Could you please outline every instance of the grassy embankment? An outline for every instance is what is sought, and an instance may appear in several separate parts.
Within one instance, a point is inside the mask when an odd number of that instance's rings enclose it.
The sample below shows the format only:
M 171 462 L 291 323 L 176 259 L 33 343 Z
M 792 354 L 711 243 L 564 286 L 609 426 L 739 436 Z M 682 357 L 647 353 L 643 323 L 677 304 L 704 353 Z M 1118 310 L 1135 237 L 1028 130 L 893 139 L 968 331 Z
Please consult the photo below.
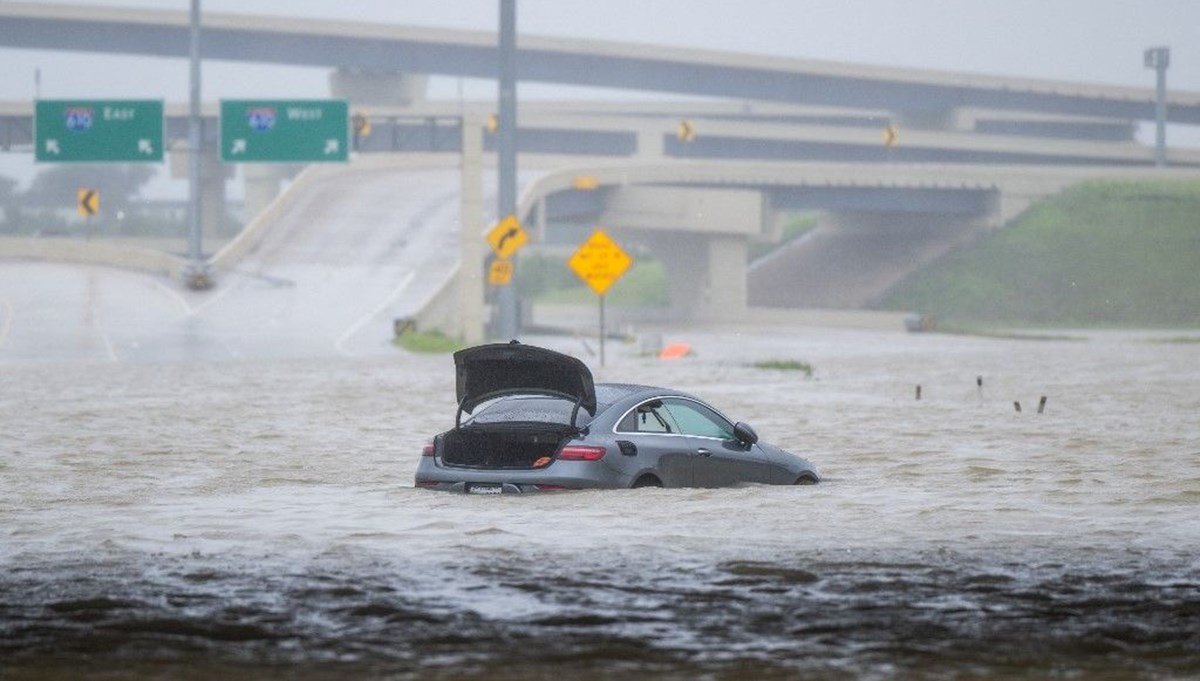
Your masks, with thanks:
M 1022 327 L 1080 328 L 1085 327 L 1200 328 L 1200 182 L 1127 182 L 1097 181 L 1086 183 L 1038 203 L 1012 225 L 989 234 L 897 284 L 880 302 L 881 309 L 910 310 L 938 316 L 941 328 Z M 524 294 L 540 302 L 591 303 L 596 298 L 566 267 L 562 258 L 525 258 L 517 278 Z M 666 305 L 665 273 L 661 264 L 646 253 L 634 253 L 635 266 L 608 291 L 608 303 L 619 306 Z M 815 224 L 814 216 L 800 216 L 790 224 L 785 239 L 804 233 Z
M 1099 181 L 1085 183 L 1037 204 L 1014 224 L 988 235 L 899 283 L 887 295 L 879 307 L 932 314 L 951 324 L 1050 327 L 1200 327 L 1200 182 L 1168 182 L 1142 183 Z

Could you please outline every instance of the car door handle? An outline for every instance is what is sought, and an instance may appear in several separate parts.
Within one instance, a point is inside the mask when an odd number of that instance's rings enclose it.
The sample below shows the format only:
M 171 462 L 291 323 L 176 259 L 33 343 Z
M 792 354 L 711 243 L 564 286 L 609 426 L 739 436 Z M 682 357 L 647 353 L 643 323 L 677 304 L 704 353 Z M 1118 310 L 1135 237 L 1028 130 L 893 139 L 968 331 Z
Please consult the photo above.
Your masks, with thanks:
M 709 449 L 705 448 L 699 448 L 696 453 L 704 457 L 709 457 L 713 454 Z

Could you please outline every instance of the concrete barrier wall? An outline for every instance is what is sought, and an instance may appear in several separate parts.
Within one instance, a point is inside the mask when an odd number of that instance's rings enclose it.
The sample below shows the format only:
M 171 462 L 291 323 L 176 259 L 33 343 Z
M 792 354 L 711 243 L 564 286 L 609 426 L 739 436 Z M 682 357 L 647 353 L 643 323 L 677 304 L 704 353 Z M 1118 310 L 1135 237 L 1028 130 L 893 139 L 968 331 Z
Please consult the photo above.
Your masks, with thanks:
M 459 288 L 462 284 L 459 277 L 461 266 L 449 274 L 442 286 L 438 287 L 435 293 L 420 305 L 414 315 L 417 330 L 422 332 L 437 331 L 451 338 L 460 338 L 463 334 L 463 322 L 460 307 Z
M 181 279 L 186 263 L 185 259 L 175 255 L 151 249 L 119 245 L 96 240 L 82 241 L 75 239 L 36 237 L 0 237 L 0 258 L 24 259 L 99 265 L 144 272 L 174 279 Z
M 310 186 L 327 172 L 323 166 L 309 165 L 299 173 L 286 190 L 282 192 L 261 212 L 244 227 L 239 234 L 210 258 L 208 264 L 216 270 L 228 270 L 233 268 L 242 258 L 256 247 L 282 214 L 303 194 L 305 189 Z

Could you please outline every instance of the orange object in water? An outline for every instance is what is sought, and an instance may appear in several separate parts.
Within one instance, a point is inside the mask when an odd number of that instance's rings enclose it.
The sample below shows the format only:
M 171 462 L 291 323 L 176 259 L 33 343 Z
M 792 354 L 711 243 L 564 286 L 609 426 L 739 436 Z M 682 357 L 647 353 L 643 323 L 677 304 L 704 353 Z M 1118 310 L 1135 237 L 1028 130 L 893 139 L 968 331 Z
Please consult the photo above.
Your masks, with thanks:
M 660 353 L 659 358 L 664 360 L 678 359 L 691 354 L 691 345 L 688 343 L 673 343 L 666 346 Z

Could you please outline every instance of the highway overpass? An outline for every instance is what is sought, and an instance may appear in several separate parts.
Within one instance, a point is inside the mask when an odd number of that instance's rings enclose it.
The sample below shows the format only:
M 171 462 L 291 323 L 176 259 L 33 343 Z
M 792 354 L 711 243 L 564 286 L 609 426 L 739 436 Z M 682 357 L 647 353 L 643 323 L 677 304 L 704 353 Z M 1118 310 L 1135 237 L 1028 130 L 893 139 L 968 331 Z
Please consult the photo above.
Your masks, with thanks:
M 656 158 L 905 163 L 1072 165 L 1148 165 L 1153 163 L 1153 149 L 1131 141 L 1129 123 L 1095 124 L 1090 138 L 898 128 L 895 144 L 885 145 L 881 136 L 889 120 L 884 112 L 860 112 L 857 117 L 847 110 L 832 112 L 786 105 L 767 106 L 741 105 L 735 113 L 717 103 L 661 105 L 645 111 L 632 102 L 621 112 L 608 105 L 599 111 L 535 102 L 522 104 L 518 140 L 520 153 Z M 360 153 L 460 152 L 463 113 L 483 119 L 491 110 L 490 105 L 425 102 L 403 107 L 359 107 L 371 123 L 371 134 L 354 138 L 355 150 Z M 0 150 L 24 152 L 32 151 L 32 102 L 0 102 Z M 187 106 L 182 104 L 167 104 L 166 148 L 179 150 L 187 144 Z M 1169 149 L 1168 165 L 1200 168 L 1200 149 Z M 215 151 L 217 124 L 216 103 L 203 106 L 205 145 Z M 1083 126 L 1083 120 L 1044 116 L 1041 123 Z M 679 121 L 687 119 L 694 137 L 685 142 L 676 135 Z M 484 136 L 485 150 L 494 151 L 494 135 Z M 1000 124 L 1004 119 L 989 115 L 974 118 Z
M 519 39 L 517 71 L 522 81 L 804 105 L 887 110 L 908 127 L 952 128 L 965 108 L 1057 114 L 1095 119 L 1154 120 L 1154 92 L 1148 89 L 895 68 L 595 41 L 524 36 Z M 337 21 L 206 13 L 203 20 L 203 58 L 320 67 L 368 75 L 367 83 L 385 83 L 384 75 L 439 75 L 496 78 L 497 38 L 493 33 Z M 0 47 L 175 57 L 188 56 L 188 12 L 0 2 Z M 1200 93 L 1171 93 L 1167 114 L 1170 122 L 1200 125 Z

